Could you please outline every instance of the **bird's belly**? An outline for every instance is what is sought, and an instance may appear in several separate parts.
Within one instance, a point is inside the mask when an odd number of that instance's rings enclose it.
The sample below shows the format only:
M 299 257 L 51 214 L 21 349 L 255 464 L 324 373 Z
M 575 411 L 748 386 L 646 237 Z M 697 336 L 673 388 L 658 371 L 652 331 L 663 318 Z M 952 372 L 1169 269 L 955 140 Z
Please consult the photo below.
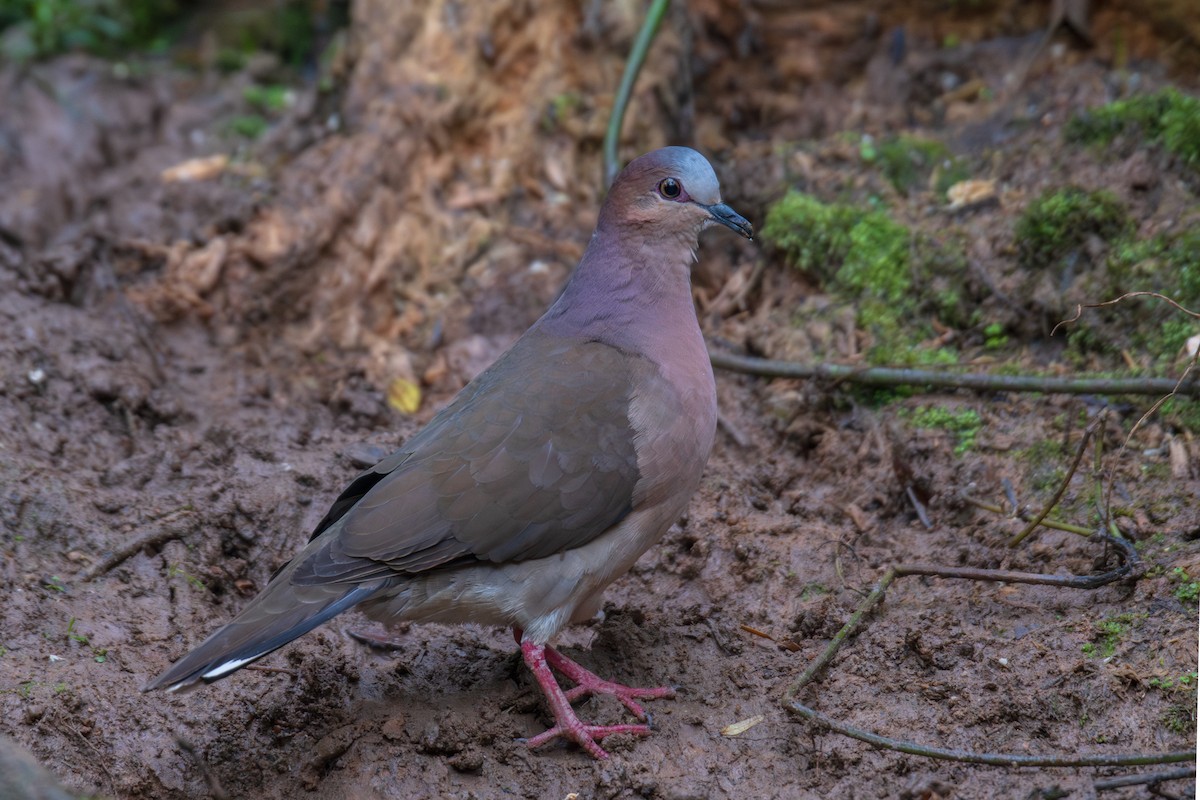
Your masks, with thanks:
M 619 524 L 582 547 L 544 558 L 505 564 L 481 563 L 418 575 L 385 594 L 362 604 L 361 609 L 370 617 L 384 622 L 415 621 L 515 626 L 524 629 L 526 638 L 542 644 L 571 622 L 588 618 L 597 609 L 600 595 L 611 582 L 628 570 L 642 553 L 656 542 L 682 512 L 681 504 L 666 504 L 632 513 Z

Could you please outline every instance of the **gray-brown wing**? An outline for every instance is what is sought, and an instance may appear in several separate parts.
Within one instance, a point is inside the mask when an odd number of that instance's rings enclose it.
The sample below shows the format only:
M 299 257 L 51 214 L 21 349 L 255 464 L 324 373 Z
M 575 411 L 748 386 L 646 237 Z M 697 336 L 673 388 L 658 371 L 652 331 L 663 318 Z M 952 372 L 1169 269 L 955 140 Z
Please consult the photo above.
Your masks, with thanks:
M 296 584 L 369 581 L 389 574 L 412 573 L 466 560 L 517 561 L 542 557 L 585 544 L 627 515 L 639 477 L 634 432 L 629 419 L 630 400 L 637 378 L 653 365 L 599 342 L 564 342 L 532 332 L 469 386 L 405 447 L 356 480 L 330 512 L 343 511 L 340 516 L 323 520 L 322 545 L 307 548 L 308 555 L 291 578 Z

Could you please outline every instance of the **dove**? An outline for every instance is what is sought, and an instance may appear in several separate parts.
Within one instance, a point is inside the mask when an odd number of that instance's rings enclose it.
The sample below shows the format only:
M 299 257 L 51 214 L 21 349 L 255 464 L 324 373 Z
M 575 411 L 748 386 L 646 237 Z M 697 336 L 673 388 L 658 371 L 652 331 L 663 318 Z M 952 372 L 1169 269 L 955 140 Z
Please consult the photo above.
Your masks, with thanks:
M 532 749 L 558 739 L 573 742 L 599 760 L 609 757 L 599 743 L 613 734 L 649 735 L 648 715 L 638 701 L 673 696 L 672 688 L 634 688 L 600 678 L 549 644 L 565 626 L 594 618 L 606 587 L 620 576 L 678 520 L 698 486 L 714 440 L 717 414 L 714 377 L 692 299 L 690 273 L 701 230 L 716 223 L 752 240 L 752 225 L 721 200 L 718 179 L 707 159 L 688 147 L 665 147 L 630 161 L 611 185 L 585 253 L 555 302 L 531 328 L 397 451 L 355 478 L 334 502 L 303 548 L 238 615 L 144 687 L 177 691 L 222 679 L 353 607 L 375 620 L 481 624 L 510 627 L 555 721 L 548 730 L 525 741 Z M 596 693 L 616 697 L 640 723 L 592 726 L 580 719 L 571 702 Z M 565 691 L 555 673 L 575 684 Z

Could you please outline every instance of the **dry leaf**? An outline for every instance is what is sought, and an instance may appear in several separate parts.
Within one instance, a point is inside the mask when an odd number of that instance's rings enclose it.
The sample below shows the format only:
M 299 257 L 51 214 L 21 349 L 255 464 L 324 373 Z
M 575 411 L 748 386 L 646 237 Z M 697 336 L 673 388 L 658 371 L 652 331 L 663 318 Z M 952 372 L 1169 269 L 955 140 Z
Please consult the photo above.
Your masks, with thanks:
M 229 164 L 229 156 L 222 154 L 209 157 L 191 159 L 164 170 L 159 176 L 164 183 L 201 181 L 214 178 L 221 174 Z
M 720 733 L 724 736 L 733 737 L 743 734 L 766 719 L 764 715 L 756 715 L 751 717 L 731 724 L 721 729 Z
M 979 205 L 995 200 L 997 196 L 996 189 L 996 182 L 992 180 L 965 180 L 951 186 L 947 191 L 947 197 L 950 201 L 949 208 L 953 210 Z
M 414 413 L 419 409 L 421 401 L 421 389 L 415 382 L 402 378 L 395 378 L 390 383 L 387 392 L 387 402 L 390 407 L 403 414 L 410 415 Z
M 1188 451 L 1185 442 L 1177 438 L 1171 438 L 1168 444 L 1169 460 L 1172 477 L 1176 479 L 1190 479 L 1190 470 Z

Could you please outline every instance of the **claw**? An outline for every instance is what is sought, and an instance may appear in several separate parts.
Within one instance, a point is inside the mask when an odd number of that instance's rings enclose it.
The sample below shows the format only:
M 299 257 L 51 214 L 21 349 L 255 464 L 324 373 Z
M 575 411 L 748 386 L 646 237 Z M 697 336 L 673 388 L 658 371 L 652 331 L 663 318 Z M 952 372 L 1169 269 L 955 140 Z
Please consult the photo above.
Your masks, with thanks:
M 670 687 L 650 688 L 633 688 L 602 679 L 552 648 L 527 641 L 520 641 L 524 659 L 544 693 L 555 719 L 555 724 L 545 732 L 524 740 L 531 750 L 559 738 L 574 742 L 599 760 L 608 759 L 608 754 L 596 742 L 614 734 L 648 735 L 652 732 L 648 714 L 633 698 L 656 698 L 674 696 L 674 689 Z M 581 721 L 571 706 L 571 701 L 590 694 L 608 694 L 618 698 L 635 716 L 648 723 L 604 726 L 588 725 Z M 565 693 L 553 675 L 552 666 L 577 685 Z
M 564 694 L 570 703 L 588 695 L 605 694 L 616 697 L 637 719 L 647 720 L 647 712 L 635 699 L 654 699 L 672 697 L 676 694 L 673 687 L 638 688 L 626 686 L 605 680 L 560 653 L 548 645 L 545 649 L 545 656 L 547 663 L 577 685 Z

